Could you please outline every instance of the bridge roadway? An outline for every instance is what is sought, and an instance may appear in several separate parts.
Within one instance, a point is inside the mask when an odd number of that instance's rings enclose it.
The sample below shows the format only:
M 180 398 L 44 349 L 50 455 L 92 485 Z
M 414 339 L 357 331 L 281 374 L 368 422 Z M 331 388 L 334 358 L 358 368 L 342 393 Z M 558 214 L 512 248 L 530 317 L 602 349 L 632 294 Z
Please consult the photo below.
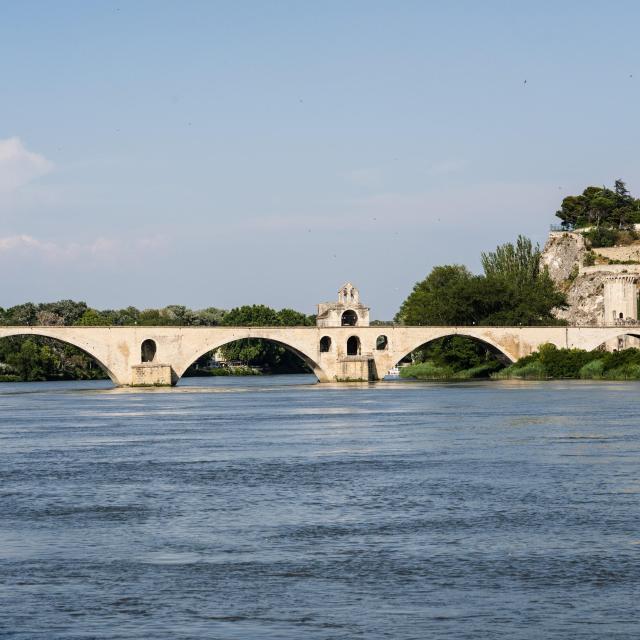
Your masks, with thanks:
M 320 382 L 382 379 L 392 367 L 417 348 L 437 338 L 454 335 L 469 336 L 487 344 L 509 361 L 514 361 L 536 350 L 544 343 L 551 343 L 560 348 L 577 348 L 590 350 L 622 335 L 640 335 L 640 327 L 609 326 L 587 327 L 483 327 L 475 326 L 453 327 L 422 326 L 418 327 L 391 326 L 343 327 L 119 327 L 0 326 L 0 338 L 14 336 L 40 336 L 52 338 L 76 346 L 94 358 L 116 385 L 175 384 L 191 364 L 210 351 L 240 339 L 257 338 L 268 340 L 287 348 L 300 357 L 312 370 Z M 347 352 L 347 341 L 352 349 Z

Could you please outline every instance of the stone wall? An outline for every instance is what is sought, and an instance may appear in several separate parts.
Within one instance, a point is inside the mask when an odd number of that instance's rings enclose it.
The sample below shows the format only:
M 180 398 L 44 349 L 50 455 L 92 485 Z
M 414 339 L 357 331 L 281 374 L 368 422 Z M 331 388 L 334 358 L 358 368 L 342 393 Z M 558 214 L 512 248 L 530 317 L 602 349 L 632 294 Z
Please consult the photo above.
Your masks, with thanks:
M 608 247 L 603 247 L 594 249 L 594 253 L 613 260 L 624 261 L 636 261 L 640 262 L 640 245 L 634 244 L 632 245 Z

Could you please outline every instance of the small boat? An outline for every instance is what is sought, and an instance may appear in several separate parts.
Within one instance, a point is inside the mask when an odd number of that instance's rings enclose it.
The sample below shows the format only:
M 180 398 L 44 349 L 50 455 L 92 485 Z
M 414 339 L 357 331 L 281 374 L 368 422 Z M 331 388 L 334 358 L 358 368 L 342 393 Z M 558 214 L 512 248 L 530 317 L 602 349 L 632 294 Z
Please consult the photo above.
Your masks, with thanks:
M 389 371 L 387 375 L 389 377 L 400 377 L 400 370 L 398 366 L 393 366 Z

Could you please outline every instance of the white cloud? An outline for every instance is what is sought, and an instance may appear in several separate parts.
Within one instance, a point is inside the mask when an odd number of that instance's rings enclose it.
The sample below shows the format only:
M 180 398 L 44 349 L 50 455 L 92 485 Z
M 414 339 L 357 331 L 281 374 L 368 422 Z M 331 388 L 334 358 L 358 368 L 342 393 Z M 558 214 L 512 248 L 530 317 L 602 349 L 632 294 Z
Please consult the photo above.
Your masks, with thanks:
M 11 192 L 28 183 L 50 172 L 53 168 L 53 164 L 42 155 L 29 151 L 18 137 L 0 140 L 0 192 Z
M 165 249 L 168 245 L 167 238 L 160 236 L 155 236 L 142 240 L 119 240 L 102 236 L 86 242 L 71 242 L 63 243 L 49 240 L 45 240 L 26 234 L 15 235 L 0 236 L 0 258 L 9 254 L 43 258 L 48 261 L 57 263 L 72 262 L 79 260 L 93 260 L 101 262 L 119 262 L 128 257 L 137 256 L 141 253 L 153 253 Z

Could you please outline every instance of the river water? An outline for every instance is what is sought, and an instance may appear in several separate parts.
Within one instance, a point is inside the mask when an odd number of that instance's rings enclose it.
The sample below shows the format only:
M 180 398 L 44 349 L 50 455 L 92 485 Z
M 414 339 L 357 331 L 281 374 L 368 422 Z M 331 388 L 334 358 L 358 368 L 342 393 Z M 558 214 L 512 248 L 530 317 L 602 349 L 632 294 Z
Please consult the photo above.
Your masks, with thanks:
M 310 384 L 310 376 L 189 379 L 173 390 L 117 390 L 101 382 L 0 384 L 0 636 L 4 638 L 285 639 L 408 638 L 498 638 L 591 639 L 640 637 L 640 387 L 637 383 L 519 382 L 444 384 L 397 382 L 340 386 Z

